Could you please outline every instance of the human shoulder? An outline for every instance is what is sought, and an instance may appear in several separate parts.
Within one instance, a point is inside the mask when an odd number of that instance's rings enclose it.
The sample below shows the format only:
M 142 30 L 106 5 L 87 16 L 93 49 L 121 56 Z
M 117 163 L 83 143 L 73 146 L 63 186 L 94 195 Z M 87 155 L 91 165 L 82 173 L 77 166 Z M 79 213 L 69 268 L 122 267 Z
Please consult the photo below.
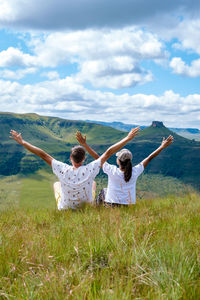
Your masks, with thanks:
M 66 170 L 70 168 L 71 166 L 58 160 L 54 159 L 52 161 L 52 169 L 55 170 Z
M 142 162 L 140 163 L 135 166 L 134 166 L 132 170 L 133 170 L 133 174 L 137 176 L 138 176 L 144 171 L 144 167 Z
M 97 167 L 101 166 L 101 158 L 99 157 L 98 159 L 94 160 L 88 164 L 86 166 L 90 168 L 91 167 L 96 167 L 97 165 Z
M 109 172 L 113 172 L 117 170 L 118 169 L 116 165 L 109 164 L 108 162 L 105 162 L 103 166 L 103 170 L 105 173 Z

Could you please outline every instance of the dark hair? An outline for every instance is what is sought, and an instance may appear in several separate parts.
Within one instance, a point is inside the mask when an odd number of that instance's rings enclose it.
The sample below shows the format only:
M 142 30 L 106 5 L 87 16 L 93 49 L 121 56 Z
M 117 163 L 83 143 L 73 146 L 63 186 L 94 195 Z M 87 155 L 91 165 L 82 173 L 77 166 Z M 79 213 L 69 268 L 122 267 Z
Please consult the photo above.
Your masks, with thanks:
M 124 170 L 124 179 L 127 183 L 129 181 L 132 175 L 132 163 L 130 159 L 127 159 L 123 161 L 119 160 L 120 164 L 122 170 Z
M 71 156 L 73 160 L 75 163 L 79 163 L 82 162 L 85 157 L 85 149 L 81 146 L 76 146 L 72 148 L 71 151 Z

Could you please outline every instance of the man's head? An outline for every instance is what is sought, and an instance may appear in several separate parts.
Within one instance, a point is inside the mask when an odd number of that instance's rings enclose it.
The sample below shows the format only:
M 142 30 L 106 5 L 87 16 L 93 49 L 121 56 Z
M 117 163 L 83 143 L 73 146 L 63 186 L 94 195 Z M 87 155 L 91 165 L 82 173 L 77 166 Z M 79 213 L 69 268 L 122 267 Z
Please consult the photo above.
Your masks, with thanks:
M 73 147 L 71 150 L 71 158 L 72 162 L 76 163 L 74 164 L 79 164 L 83 163 L 83 162 L 85 158 L 85 149 L 81 146 L 80 145 Z

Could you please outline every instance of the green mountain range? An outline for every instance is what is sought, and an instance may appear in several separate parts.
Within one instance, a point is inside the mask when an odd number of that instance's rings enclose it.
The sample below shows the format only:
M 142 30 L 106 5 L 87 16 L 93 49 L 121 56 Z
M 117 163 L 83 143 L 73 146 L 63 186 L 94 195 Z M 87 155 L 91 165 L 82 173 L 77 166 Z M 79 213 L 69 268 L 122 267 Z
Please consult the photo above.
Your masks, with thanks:
M 193 139 L 197 141 L 200 141 L 200 130 L 196 128 L 169 128 L 171 131 L 176 133 L 179 135 L 189 139 Z M 95 121 L 87 120 L 87 122 L 92 123 L 94 123 L 107 126 L 123 131 L 130 131 L 132 127 L 133 128 L 138 126 L 140 125 L 132 124 L 127 124 L 120 122 L 111 122 Z M 149 127 L 147 126 L 140 126 L 142 129 Z
M 40 147 L 54 157 L 64 162 L 69 162 L 70 152 L 71 147 L 76 144 L 75 133 L 78 130 L 87 135 L 87 141 L 100 155 L 108 147 L 126 135 L 125 132 L 101 125 L 80 121 L 75 121 L 52 117 L 46 117 L 35 114 L 24 114 L 0 113 L 0 175 L 11 175 L 20 173 L 29 174 L 41 168 L 46 168 L 45 162 L 28 152 L 22 147 L 9 138 L 10 129 L 14 129 L 22 133 L 23 138 L 36 146 Z M 153 160 L 145 170 L 146 173 L 160 174 L 168 176 L 172 176 L 181 179 L 183 182 L 191 184 L 200 190 L 200 185 L 199 181 L 200 175 L 200 143 L 193 140 L 189 140 L 178 135 L 165 127 L 162 122 L 157 122 L 153 121 L 152 125 L 142 130 L 138 136 L 125 147 L 132 151 L 133 155 L 133 163 L 136 164 L 141 161 L 159 146 L 163 138 L 171 134 L 174 136 L 174 143 L 168 148 L 163 151 L 157 158 Z M 114 155 L 110 160 L 111 163 L 115 163 L 116 159 Z M 87 161 L 92 160 L 88 155 Z

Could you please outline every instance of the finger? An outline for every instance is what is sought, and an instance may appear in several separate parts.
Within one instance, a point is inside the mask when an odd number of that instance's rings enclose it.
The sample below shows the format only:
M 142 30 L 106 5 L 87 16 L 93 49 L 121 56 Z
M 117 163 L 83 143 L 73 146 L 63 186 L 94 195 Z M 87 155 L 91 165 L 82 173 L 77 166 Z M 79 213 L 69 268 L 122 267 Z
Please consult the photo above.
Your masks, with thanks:
M 133 133 L 135 133 L 139 131 L 139 127 L 135 128 L 132 128 L 131 131 Z
M 171 136 L 168 136 L 167 140 L 173 140 L 173 136 L 169 135 Z
M 16 134 L 18 133 L 14 130 L 9 131 Z
M 10 132 L 13 136 L 17 137 L 18 133 L 17 135 L 17 132 L 13 131 L 11 132 Z

